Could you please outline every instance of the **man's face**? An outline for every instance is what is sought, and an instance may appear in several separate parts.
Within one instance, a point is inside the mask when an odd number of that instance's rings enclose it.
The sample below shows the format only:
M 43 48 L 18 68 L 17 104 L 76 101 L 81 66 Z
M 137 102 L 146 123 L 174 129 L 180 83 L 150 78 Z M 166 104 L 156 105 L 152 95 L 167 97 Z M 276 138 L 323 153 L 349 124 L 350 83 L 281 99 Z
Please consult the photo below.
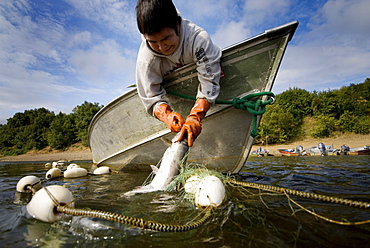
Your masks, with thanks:
M 165 27 L 159 32 L 148 35 L 149 34 L 144 34 L 144 37 L 151 48 L 156 52 L 165 55 L 170 55 L 175 51 L 179 44 L 179 36 L 177 35 L 175 30 L 171 28 Z

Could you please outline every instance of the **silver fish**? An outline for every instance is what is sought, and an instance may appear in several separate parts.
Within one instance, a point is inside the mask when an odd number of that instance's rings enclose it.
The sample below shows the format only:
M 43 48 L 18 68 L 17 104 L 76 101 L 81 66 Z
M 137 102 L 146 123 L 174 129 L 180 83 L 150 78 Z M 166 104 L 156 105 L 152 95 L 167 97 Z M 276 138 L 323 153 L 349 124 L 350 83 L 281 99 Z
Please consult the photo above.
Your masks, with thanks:
M 187 139 L 183 139 L 183 140 L 179 142 L 175 142 L 179 134 L 172 139 L 172 144 L 165 152 L 162 158 L 160 165 L 158 169 L 151 166 L 155 175 L 155 176 L 149 185 L 143 186 L 138 187 L 131 191 L 125 193 L 124 196 L 129 196 L 133 195 L 137 193 L 144 193 L 156 191 L 164 190 L 166 187 L 174 178 L 179 172 L 180 165 L 183 161 L 189 149 Z

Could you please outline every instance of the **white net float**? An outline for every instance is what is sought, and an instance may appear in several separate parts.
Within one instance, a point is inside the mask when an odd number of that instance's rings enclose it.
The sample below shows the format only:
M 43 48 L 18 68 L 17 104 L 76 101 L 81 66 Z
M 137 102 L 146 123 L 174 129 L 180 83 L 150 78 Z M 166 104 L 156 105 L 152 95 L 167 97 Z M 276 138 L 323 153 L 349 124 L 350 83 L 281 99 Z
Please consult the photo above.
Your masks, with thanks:
M 185 192 L 189 194 L 195 194 L 199 184 L 201 180 L 200 177 L 195 175 L 188 178 L 185 183 L 184 188 Z
M 86 169 L 82 168 L 71 168 L 73 169 L 69 169 L 65 171 L 64 172 L 64 177 L 67 178 L 73 178 L 86 176 L 88 173 L 88 171 Z
M 17 191 L 20 192 L 34 192 L 40 189 L 41 187 L 41 182 L 39 178 L 35 176 L 26 176 L 24 177 L 18 181 L 16 188 Z
M 56 205 L 50 196 L 44 188 L 38 190 L 26 207 L 27 211 L 32 217 L 41 221 L 48 222 L 54 222 L 58 220 L 63 215 L 56 211 Z M 74 208 L 74 198 L 72 194 L 68 189 L 58 185 L 47 186 L 46 188 L 55 199 L 60 205 L 67 205 Z
M 195 195 L 195 204 L 200 207 L 204 207 L 211 206 L 218 207 L 222 203 L 225 198 L 226 194 L 226 191 L 224 185 L 220 179 L 218 177 L 214 176 L 207 176 L 203 178 L 202 178 L 196 190 Z
M 58 168 L 51 168 L 51 169 L 47 171 L 45 178 L 48 179 L 57 178 L 55 177 L 60 177 L 62 173 L 60 169 Z
M 71 164 L 67 166 L 67 170 L 75 168 L 80 168 L 80 166 L 74 163 Z
M 99 175 L 100 174 L 107 174 L 111 173 L 111 169 L 107 166 L 102 166 L 94 170 L 93 174 Z

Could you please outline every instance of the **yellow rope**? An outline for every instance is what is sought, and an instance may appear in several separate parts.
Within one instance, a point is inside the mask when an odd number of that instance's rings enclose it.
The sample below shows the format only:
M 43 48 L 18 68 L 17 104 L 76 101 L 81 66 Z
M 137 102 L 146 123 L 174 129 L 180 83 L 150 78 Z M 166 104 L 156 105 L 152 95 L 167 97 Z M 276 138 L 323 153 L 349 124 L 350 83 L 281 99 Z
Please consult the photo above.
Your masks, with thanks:
M 143 219 L 139 218 L 130 217 L 119 214 L 109 212 L 105 211 L 85 209 L 78 209 L 69 207 L 66 205 L 62 206 L 47 188 L 44 188 L 56 207 L 56 209 L 58 212 L 76 216 L 92 217 L 97 218 L 108 220 L 128 225 L 151 230 L 163 232 L 183 232 L 192 230 L 199 227 L 201 225 L 209 218 L 213 209 L 211 206 L 206 208 L 203 216 L 189 224 L 183 225 L 174 225 L 164 224 L 152 221 L 147 221 Z
M 271 192 L 280 193 L 298 196 L 305 198 L 319 200 L 326 202 L 334 203 L 351 206 L 352 207 L 364 208 L 366 209 L 370 208 L 370 203 L 366 202 L 359 201 L 355 201 L 347 199 L 336 197 L 327 196 L 323 195 L 305 192 L 274 186 L 260 184 L 254 183 L 242 182 L 234 180 L 227 180 L 227 182 L 234 184 L 252 188 L 259 189 Z
M 212 208 L 210 207 L 206 209 L 204 216 L 197 220 L 192 223 L 184 225 L 172 225 L 159 223 L 157 222 L 149 221 L 139 218 L 130 217 L 114 213 L 104 211 L 84 209 L 77 209 L 59 205 L 57 207 L 57 211 L 63 213 L 75 216 L 81 216 L 99 218 L 116 222 L 145 229 L 163 232 L 183 232 L 192 230 L 199 227 L 201 225 L 208 219 L 212 212 Z
M 333 220 L 320 215 L 302 206 L 292 199 L 289 195 L 293 195 L 311 199 L 321 200 L 321 201 L 340 204 L 351 206 L 353 207 L 366 208 L 366 209 L 370 208 L 370 203 L 367 202 L 355 201 L 350 200 L 336 197 L 332 197 L 328 196 L 305 192 L 279 187 L 260 184 L 254 183 L 242 182 L 234 180 L 227 180 L 227 182 L 233 184 L 256 189 L 263 190 L 276 193 L 280 193 L 285 194 L 289 201 L 293 202 L 296 205 L 307 212 L 317 217 L 332 223 L 343 225 L 359 225 L 366 224 L 370 223 L 370 220 L 361 221 L 357 222 L 345 222 Z
M 312 211 L 306 208 L 299 204 L 295 201 L 287 194 L 285 194 L 288 199 L 296 205 L 307 212 L 317 217 L 329 222 L 342 225 L 360 225 L 370 223 L 370 220 L 355 222 L 346 222 L 338 221 L 327 218 Z

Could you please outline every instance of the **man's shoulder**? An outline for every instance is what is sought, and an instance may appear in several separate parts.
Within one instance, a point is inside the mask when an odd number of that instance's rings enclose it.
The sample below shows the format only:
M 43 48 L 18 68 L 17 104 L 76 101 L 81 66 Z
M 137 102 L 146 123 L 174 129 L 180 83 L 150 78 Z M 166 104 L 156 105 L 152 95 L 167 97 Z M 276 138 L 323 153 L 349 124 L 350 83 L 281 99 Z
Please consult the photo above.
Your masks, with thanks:
M 183 26 L 185 33 L 189 34 L 187 35 L 194 33 L 192 34 L 196 34 L 200 32 L 205 31 L 204 29 L 191 21 L 186 19 L 182 19 Z
M 155 60 L 157 56 L 155 56 L 151 50 L 148 47 L 145 42 L 146 41 L 142 41 L 142 43 L 139 50 L 137 59 L 138 61 L 142 61 L 149 62 Z

